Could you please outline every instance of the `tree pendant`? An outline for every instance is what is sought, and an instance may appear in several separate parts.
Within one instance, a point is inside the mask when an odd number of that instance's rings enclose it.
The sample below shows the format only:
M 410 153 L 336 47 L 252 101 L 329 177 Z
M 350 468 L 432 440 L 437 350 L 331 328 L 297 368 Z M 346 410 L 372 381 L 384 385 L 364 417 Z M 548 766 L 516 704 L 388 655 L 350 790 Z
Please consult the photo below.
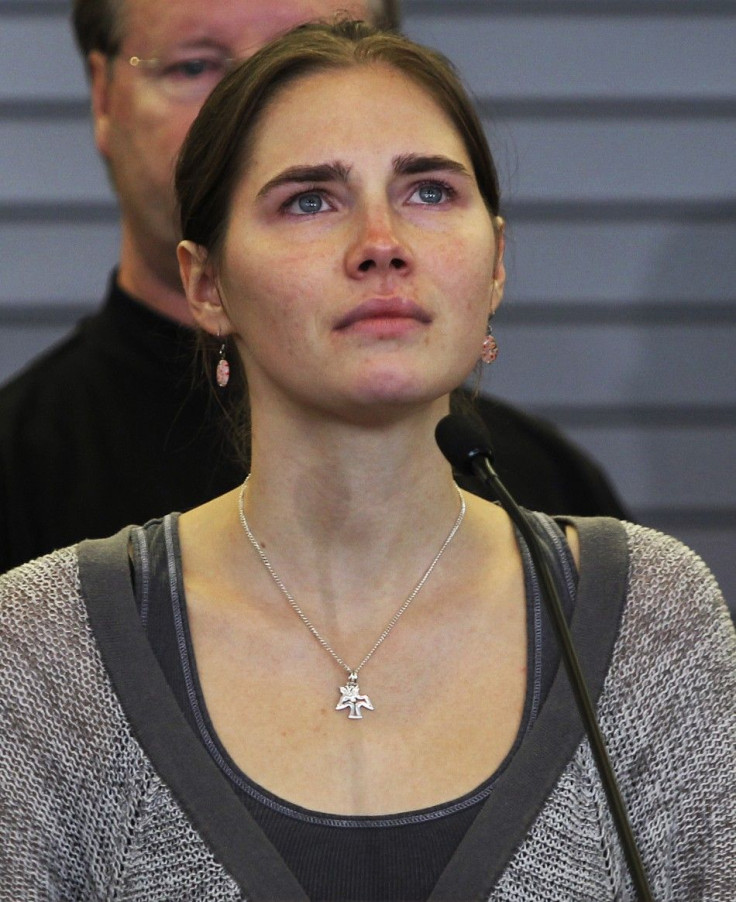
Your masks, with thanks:
M 374 710 L 372 703 L 367 695 L 361 695 L 357 679 L 357 673 L 351 672 L 346 685 L 340 687 L 341 696 L 335 710 L 349 709 L 348 719 L 362 719 L 361 707 L 369 710 Z

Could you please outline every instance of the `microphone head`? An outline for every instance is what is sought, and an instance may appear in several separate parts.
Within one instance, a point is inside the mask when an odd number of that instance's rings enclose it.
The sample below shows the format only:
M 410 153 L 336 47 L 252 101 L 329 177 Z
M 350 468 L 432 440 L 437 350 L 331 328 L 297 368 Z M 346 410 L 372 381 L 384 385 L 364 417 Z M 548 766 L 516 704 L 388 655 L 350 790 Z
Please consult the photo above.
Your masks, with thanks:
M 490 439 L 484 426 L 456 414 L 450 414 L 438 422 L 435 432 L 435 439 L 440 450 L 456 471 L 468 475 L 473 475 L 474 471 L 473 460 L 481 456 L 490 462 L 494 459 Z

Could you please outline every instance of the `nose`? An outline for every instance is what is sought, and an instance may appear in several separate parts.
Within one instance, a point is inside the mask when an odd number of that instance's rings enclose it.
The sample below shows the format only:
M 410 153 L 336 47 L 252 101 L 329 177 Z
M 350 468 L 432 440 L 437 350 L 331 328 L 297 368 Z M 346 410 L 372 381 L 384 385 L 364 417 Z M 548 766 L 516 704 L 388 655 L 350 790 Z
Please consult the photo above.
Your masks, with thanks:
M 380 204 L 368 209 L 364 209 L 357 218 L 356 233 L 346 255 L 346 263 L 349 274 L 356 278 L 362 278 L 374 271 L 378 274 L 384 275 L 392 272 L 404 275 L 411 271 L 413 264 L 413 257 L 405 239 L 401 234 L 401 224 L 389 205 Z

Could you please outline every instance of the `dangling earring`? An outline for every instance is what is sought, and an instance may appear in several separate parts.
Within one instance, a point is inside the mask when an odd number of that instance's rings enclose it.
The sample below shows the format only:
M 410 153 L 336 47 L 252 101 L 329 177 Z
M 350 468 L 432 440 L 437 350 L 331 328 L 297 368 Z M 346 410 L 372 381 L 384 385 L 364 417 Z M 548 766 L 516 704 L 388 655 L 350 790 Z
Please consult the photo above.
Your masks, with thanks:
M 219 357 L 215 372 L 215 376 L 217 384 L 220 388 L 226 387 L 230 378 L 230 366 L 228 361 L 225 356 L 225 342 L 221 341 L 219 352 Z M 218 340 L 221 339 L 220 329 L 218 327 Z
M 484 339 L 482 346 L 481 359 L 484 364 L 490 365 L 497 359 L 499 351 L 497 343 L 492 331 L 492 315 L 488 320 L 487 334 Z

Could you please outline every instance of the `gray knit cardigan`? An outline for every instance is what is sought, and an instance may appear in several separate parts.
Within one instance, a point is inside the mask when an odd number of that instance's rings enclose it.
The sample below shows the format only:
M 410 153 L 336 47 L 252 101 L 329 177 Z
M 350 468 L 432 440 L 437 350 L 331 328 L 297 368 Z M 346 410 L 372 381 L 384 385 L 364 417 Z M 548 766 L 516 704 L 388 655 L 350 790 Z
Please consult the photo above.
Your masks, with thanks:
M 168 900 L 305 899 L 304 893 L 187 726 L 148 647 L 132 598 L 124 531 L 110 539 L 56 552 L 0 577 L 0 901 L 9 902 L 72 900 Z M 656 900 L 732 902 L 736 897 L 736 635 L 717 587 L 702 560 L 675 540 L 641 527 L 599 519 L 575 521 L 581 535 L 581 572 L 573 629 L 603 731 Z M 431 899 L 562 902 L 605 902 L 634 898 L 598 775 L 571 701 L 564 674 L 560 672 L 538 718 L 437 885 Z

